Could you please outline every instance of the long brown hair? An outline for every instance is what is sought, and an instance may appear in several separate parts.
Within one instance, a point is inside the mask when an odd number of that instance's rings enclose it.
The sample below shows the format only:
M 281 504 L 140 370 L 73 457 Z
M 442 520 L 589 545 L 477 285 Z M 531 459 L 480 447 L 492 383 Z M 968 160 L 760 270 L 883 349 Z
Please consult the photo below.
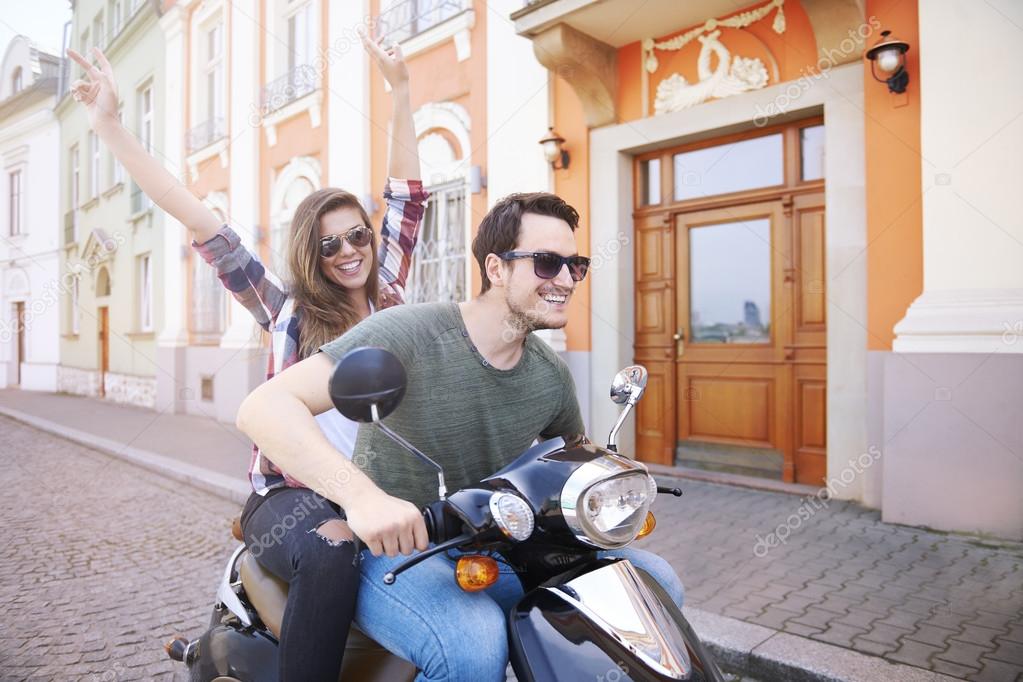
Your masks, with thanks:
M 321 271 L 319 250 L 320 220 L 325 213 L 341 208 L 353 208 L 358 211 L 365 226 L 372 229 L 370 218 L 359 201 L 353 194 L 337 188 L 325 188 L 314 192 L 304 199 L 296 209 L 291 225 L 287 258 L 290 272 L 289 291 L 294 300 L 299 322 L 299 358 L 306 358 L 327 342 L 341 335 L 360 321 L 352 291 L 327 278 Z M 377 307 L 379 291 L 378 282 L 377 239 L 375 231 L 371 242 L 372 262 L 364 290 L 370 303 Z

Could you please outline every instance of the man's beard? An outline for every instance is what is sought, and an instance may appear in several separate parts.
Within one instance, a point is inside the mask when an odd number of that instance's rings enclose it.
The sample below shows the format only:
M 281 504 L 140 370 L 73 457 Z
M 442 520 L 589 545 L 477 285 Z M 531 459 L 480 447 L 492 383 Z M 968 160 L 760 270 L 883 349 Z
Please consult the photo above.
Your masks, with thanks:
M 549 310 L 549 304 L 541 297 L 535 304 L 529 307 L 520 305 L 512 299 L 511 295 L 506 295 L 506 302 L 509 312 L 505 319 L 506 329 L 514 333 L 525 335 L 532 332 L 541 330 L 562 328 L 564 324 L 556 325 L 548 322 L 545 315 Z

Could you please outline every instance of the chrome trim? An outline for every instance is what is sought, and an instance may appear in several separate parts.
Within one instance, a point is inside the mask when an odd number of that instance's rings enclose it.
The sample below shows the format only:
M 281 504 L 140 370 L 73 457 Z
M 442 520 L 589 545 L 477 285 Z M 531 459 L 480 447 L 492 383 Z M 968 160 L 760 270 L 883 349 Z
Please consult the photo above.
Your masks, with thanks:
M 606 452 L 599 457 L 584 463 L 571 474 L 563 486 L 560 498 L 560 508 L 567 524 L 579 541 L 592 546 L 608 549 L 617 548 L 629 543 L 601 543 L 587 535 L 581 524 L 577 511 L 578 504 L 586 490 L 596 483 L 626 473 L 641 472 L 648 476 L 646 467 L 640 463 L 617 454 Z
M 519 542 L 527 540 L 532 534 L 535 528 L 535 514 L 531 506 L 520 496 L 503 491 L 499 491 L 492 494 L 489 500 L 489 505 L 490 511 L 495 523 L 505 536 L 514 541 Z M 524 506 L 530 520 L 530 527 L 529 532 L 525 537 L 519 538 L 515 537 L 511 532 L 500 512 L 499 504 L 502 499 L 507 497 L 515 499 Z
M 232 587 L 232 577 L 240 555 L 246 549 L 244 544 L 240 544 L 233 553 L 228 562 L 216 593 L 217 601 L 224 606 L 246 626 L 251 626 L 252 622 L 245 607 Z
M 683 633 L 673 616 L 646 584 L 629 560 L 623 560 L 577 577 L 564 585 L 543 588 L 575 607 L 588 619 L 633 653 L 653 670 L 672 679 L 685 680 L 690 676 L 693 668 Z

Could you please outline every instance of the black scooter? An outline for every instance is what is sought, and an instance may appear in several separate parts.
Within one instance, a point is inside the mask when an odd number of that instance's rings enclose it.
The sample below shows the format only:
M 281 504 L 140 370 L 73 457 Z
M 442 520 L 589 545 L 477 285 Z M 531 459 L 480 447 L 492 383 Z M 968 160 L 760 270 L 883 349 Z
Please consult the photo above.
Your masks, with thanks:
M 494 555 L 514 568 L 526 593 L 508 615 L 509 659 L 519 682 L 724 681 L 721 672 L 679 609 L 650 575 L 623 559 L 599 559 L 598 550 L 621 548 L 653 531 L 655 522 L 649 509 L 657 492 L 681 496 L 681 490 L 658 487 L 643 465 L 617 454 L 616 434 L 645 389 L 648 374 L 643 366 L 629 366 L 617 374 L 611 388 L 612 400 L 625 406 L 610 434 L 608 447 L 554 439 L 531 447 L 505 468 L 474 485 L 447 496 L 442 468 L 380 421 L 396 408 L 405 394 L 406 371 L 395 357 L 382 349 L 360 347 L 341 359 L 329 383 L 335 407 L 350 419 L 372 424 L 439 473 L 439 499 L 423 511 L 433 547 L 406 560 L 383 578 L 392 585 L 399 575 L 427 558 L 453 550 L 462 552 L 452 577 L 465 591 L 483 590 L 495 582 L 499 573 Z M 174 639 L 165 646 L 170 657 L 188 664 L 193 681 L 227 680 L 258 681 L 276 679 L 276 647 L 288 586 L 261 568 L 243 546 L 229 559 L 208 631 L 197 640 Z M 353 628 L 346 650 L 340 680 L 367 682 L 413 680 L 417 670 Z

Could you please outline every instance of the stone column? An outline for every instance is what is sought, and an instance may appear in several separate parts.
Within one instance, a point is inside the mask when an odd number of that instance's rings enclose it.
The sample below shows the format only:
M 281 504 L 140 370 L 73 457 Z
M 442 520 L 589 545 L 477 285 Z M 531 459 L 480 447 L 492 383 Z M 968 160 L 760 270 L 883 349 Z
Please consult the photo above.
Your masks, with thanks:
M 163 230 L 154 238 L 154 246 L 162 251 L 164 265 L 157 292 L 163 292 L 163 318 L 156 341 L 157 361 L 160 368 L 156 373 L 156 409 L 165 409 L 170 405 L 173 412 L 181 412 L 188 397 L 185 387 L 185 355 L 188 339 L 185 317 L 187 283 L 185 262 L 181 256 L 185 227 L 168 213 L 162 216 Z M 161 17 L 159 23 L 165 39 L 165 69 L 163 101 L 168 104 L 163 116 L 162 127 L 164 134 L 165 165 L 170 172 L 183 182 L 187 181 L 183 147 L 185 113 L 183 88 L 188 79 L 182 77 L 185 66 L 184 35 L 186 14 L 182 6 L 172 5 Z

